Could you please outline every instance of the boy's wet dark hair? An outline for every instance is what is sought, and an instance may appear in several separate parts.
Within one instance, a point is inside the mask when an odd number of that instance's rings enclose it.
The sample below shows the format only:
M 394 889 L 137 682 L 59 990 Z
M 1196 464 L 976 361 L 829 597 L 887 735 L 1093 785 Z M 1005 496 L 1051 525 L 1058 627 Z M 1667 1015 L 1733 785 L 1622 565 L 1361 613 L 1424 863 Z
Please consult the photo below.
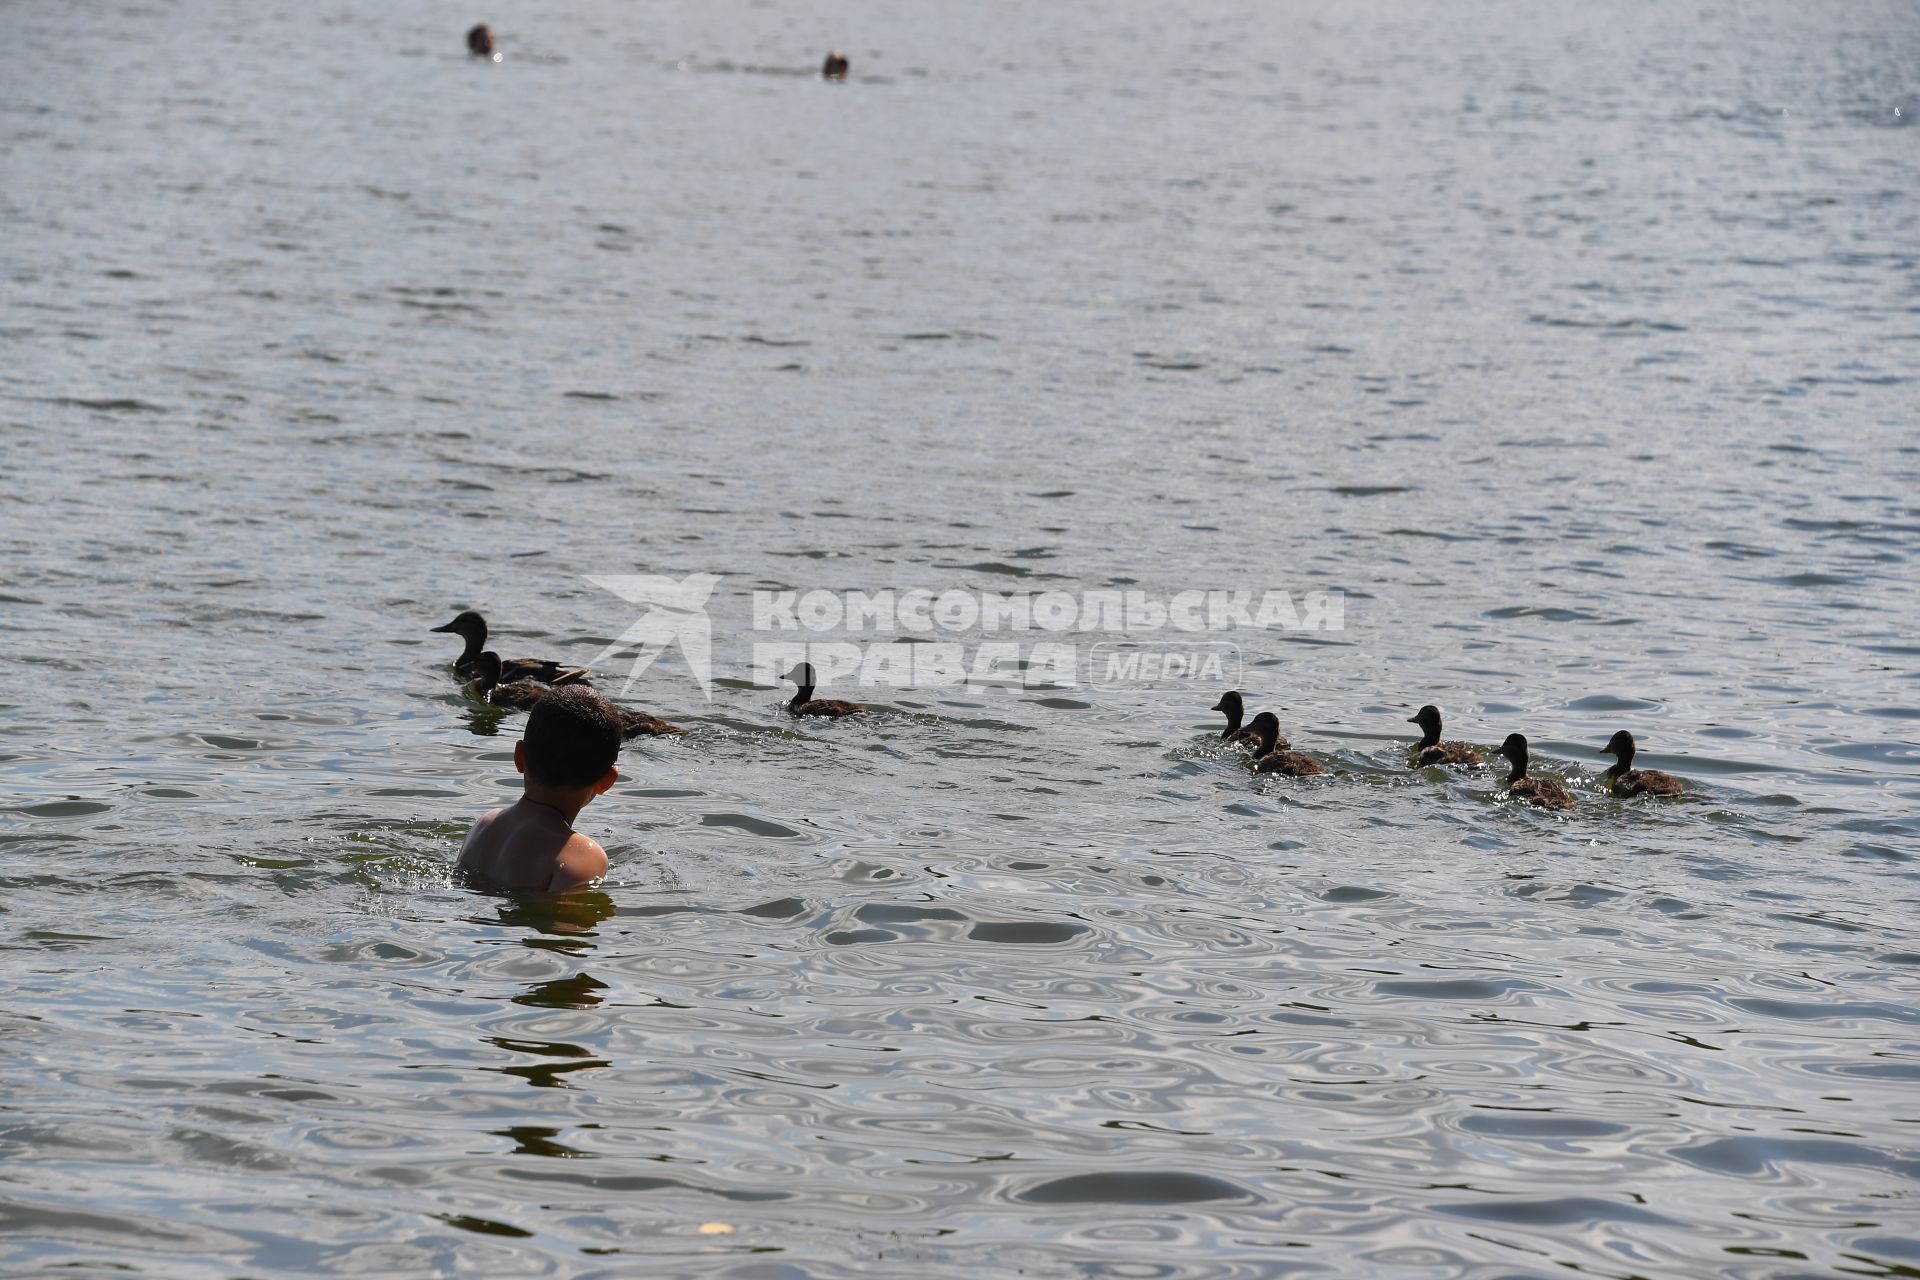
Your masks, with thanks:
M 557 787 L 586 787 L 598 782 L 615 763 L 624 735 L 617 711 L 607 699 L 589 687 L 570 685 L 555 688 L 532 707 L 524 734 L 526 772 L 540 782 Z

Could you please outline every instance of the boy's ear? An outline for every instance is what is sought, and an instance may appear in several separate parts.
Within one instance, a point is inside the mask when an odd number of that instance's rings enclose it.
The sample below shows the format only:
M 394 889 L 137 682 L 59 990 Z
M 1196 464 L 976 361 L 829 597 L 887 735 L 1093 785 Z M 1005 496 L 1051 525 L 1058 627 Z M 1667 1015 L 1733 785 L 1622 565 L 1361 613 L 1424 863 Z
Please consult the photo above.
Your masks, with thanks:
M 523 739 L 514 745 L 514 765 L 517 772 L 523 775 L 526 773 L 525 760 L 525 743 Z
M 593 794 L 598 795 L 604 794 L 615 785 L 620 776 L 617 766 L 610 766 L 604 776 L 593 785 Z

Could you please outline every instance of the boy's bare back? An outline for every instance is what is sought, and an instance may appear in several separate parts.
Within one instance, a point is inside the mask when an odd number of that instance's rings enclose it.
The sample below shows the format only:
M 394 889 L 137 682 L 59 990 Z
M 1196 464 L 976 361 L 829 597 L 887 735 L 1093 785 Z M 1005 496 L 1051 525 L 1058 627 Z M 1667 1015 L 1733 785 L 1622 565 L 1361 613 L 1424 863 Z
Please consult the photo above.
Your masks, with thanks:
M 514 765 L 525 781 L 522 797 L 513 805 L 486 813 L 469 831 L 456 866 L 496 888 L 525 892 L 561 892 L 595 882 L 608 871 L 608 858 L 599 843 L 574 831 L 571 823 L 582 809 L 617 783 L 619 772 L 615 765 L 624 733 L 619 711 L 592 689 L 578 684 L 548 689 L 533 704 L 522 739 L 514 747 Z
M 457 867 L 501 889 L 528 892 L 560 892 L 588 884 L 605 876 L 609 864 L 604 850 L 596 841 L 575 831 L 554 807 L 523 799 L 513 805 L 488 812 L 477 821 L 465 839 Z

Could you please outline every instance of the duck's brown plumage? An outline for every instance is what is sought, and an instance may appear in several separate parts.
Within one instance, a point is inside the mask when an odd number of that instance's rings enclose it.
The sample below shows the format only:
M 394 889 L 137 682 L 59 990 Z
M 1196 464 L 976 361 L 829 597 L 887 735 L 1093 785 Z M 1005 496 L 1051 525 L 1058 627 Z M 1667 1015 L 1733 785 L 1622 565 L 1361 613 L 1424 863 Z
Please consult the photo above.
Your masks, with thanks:
M 644 713 L 622 709 L 619 713 L 624 738 L 631 738 L 637 736 L 668 736 L 685 734 L 688 730 Z
M 1276 751 L 1257 757 L 1254 762 L 1254 772 L 1261 774 L 1279 774 L 1296 777 L 1324 774 L 1328 771 L 1320 762 L 1303 753 L 1290 751 Z
M 551 685 L 525 680 L 511 680 L 504 677 L 505 664 L 494 651 L 481 652 L 471 665 L 472 676 L 467 691 L 482 702 L 522 711 L 529 710 L 552 691 Z
M 1464 742 L 1440 740 L 1442 723 L 1438 708 L 1430 704 L 1422 707 L 1408 722 L 1420 725 L 1423 739 L 1411 749 L 1413 767 L 1428 767 L 1442 765 L 1479 765 L 1484 763 L 1484 757 L 1478 748 Z
M 1500 753 L 1512 763 L 1513 771 L 1508 779 L 1508 793 L 1512 797 L 1543 808 L 1564 811 L 1575 807 L 1574 797 L 1555 779 L 1528 777 L 1529 750 L 1527 741 L 1523 735 L 1511 733 L 1502 745 Z
M 1447 765 L 1477 766 L 1485 763 L 1483 754 L 1476 748 L 1466 743 L 1455 741 L 1445 741 L 1419 750 L 1414 762 L 1417 767 L 1429 767 Z
M 1551 779 L 1538 779 L 1527 777 L 1511 784 L 1508 789 L 1511 796 L 1543 808 L 1560 811 L 1572 810 L 1575 806 L 1574 798 L 1560 783 Z
M 1619 775 L 1609 775 L 1611 788 L 1616 797 L 1627 798 L 1642 794 L 1650 794 L 1663 797 L 1676 797 L 1684 794 L 1685 788 L 1680 779 L 1664 772 L 1652 770 L 1631 770 Z
M 823 62 L 822 77 L 829 80 L 845 80 L 849 73 L 849 62 L 845 54 L 837 49 L 827 55 Z
M 1257 737 L 1252 768 L 1258 774 L 1279 774 L 1296 777 L 1325 774 L 1325 766 L 1309 755 L 1284 749 L 1278 731 L 1277 717 L 1271 712 L 1262 712 L 1255 716 L 1249 727 Z
M 479 690 L 482 700 L 492 705 L 523 711 L 530 710 L 551 691 L 552 686 L 526 681 L 514 681 L 485 687 L 481 680 Z
M 552 693 L 554 686 L 523 680 L 500 682 L 501 664 L 497 654 L 487 651 L 479 657 L 473 686 L 475 694 L 488 704 L 527 712 Z M 622 724 L 623 737 L 678 735 L 687 731 L 646 713 L 616 708 Z
M 1631 767 L 1637 746 L 1629 731 L 1622 730 L 1615 733 L 1601 753 L 1616 756 L 1616 762 L 1604 775 L 1613 794 L 1621 799 L 1646 794 L 1664 797 L 1674 797 L 1684 794 L 1685 788 L 1681 780 L 1673 775 L 1657 770 L 1636 770 Z
M 864 705 L 837 699 L 813 699 L 812 694 L 817 680 L 811 663 L 802 662 L 796 665 L 784 678 L 795 682 L 797 686 L 795 695 L 787 704 L 788 712 L 796 717 L 810 716 L 836 718 L 867 713 L 869 709 Z
M 474 610 L 461 612 L 449 623 L 430 629 L 433 633 L 452 633 L 462 637 L 465 647 L 453 664 L 457 676 L 470 679 L 477 674 L 477 664 L 485 648 L 489 629 L 484 617 Z M 517 658 L 501 660 L 501 680 L 506 683 L 529 680 L 550 684 L 589 683 L 590 669 L 565 666 L 557 661 L 548 659 Z
M 864 705 L 836 699 L 810 699 L 803 702 L 796 699 L 789 703 L 789 711 L 797 717 L 813 716 L 835 718 L 866 713 L 869 709 Z

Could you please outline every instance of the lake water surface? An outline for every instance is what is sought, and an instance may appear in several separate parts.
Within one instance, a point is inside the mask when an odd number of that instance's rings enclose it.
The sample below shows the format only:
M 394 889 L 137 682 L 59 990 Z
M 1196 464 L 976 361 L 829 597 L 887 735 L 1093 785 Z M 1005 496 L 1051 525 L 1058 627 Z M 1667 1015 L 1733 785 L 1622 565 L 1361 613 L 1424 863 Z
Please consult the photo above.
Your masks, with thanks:
M 0 1272 L 25 1276 L 1431 1277 L 1920 1275 L 1920 601 L 1919 21 L 1911 4 L 1028 4 L 445 7 L 15 0 L 0 117 Z M 1345 591 L 1341 631 L 1236 630 L 1247 694 L 1336 770 L 1322 781 L 1256 780 L 1217 744 L 1216 686 L 826 690 L 877 706 L 863 721 L 793 724 L 750 671 L 753 591 Z M 712 701 L 673 655 L 628 696 L 694 732 L 625 752 L 626 780 L 580 817 L 615 862 L 604 890 L 558 906 L 470 892 L 450 872 L 465 825 L 516 789 L 507 720 L 463 698 L 433 625 L 480 607 L 510 650 L 589 660 L 637 615 L 586 575 L 714 573 Z M 1405 718 L 1426 701 L 1481 744 L 1518 729 L 1582 803 L 1556 817 L 1500 802 L 1493 772 L 1409 772 Z M 1623 726 L 1693 790 L 1681 804 L 1607 799 L 1597 747 Z M 493 22 L 503 61 L 468 60 L 460 33 Z M 844 86 L 810 74 L 834 45 L 853 61 Z

